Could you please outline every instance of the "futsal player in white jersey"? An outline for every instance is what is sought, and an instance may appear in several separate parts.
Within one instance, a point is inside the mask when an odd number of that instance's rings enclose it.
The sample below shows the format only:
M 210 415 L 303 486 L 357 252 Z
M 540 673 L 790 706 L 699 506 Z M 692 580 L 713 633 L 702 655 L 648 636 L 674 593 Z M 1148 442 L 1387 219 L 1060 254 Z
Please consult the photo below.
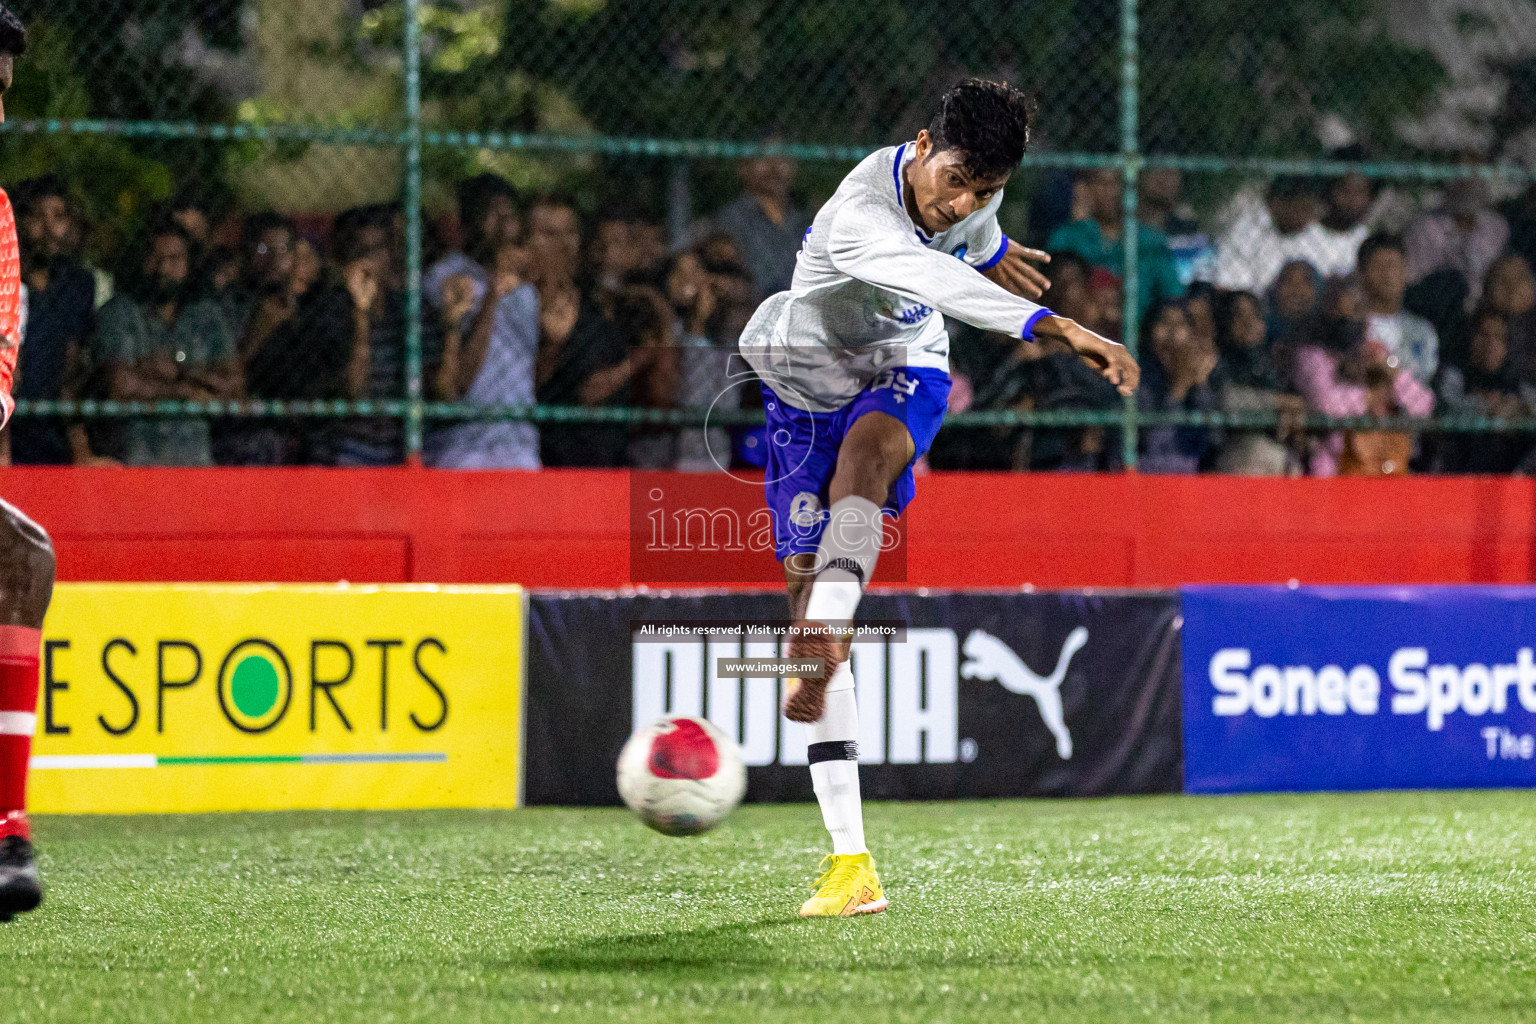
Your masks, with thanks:
M 1059 338 L 1128 396 L 1139 384 L 1139 367 L 1124 348 L 1035 303 L 1050 282 L 1032 264 L 1049 258 L 1010 242 L 995 220 L 1004 186 L 1026 151 L 1031 107 L 1028 97 L 1004 84 L 966 79 L 945 95 L 939 112 L 914 141 L 878 151 L 859 163 L 817 215 L 800 251 L 791 289 L 766 299 L 745 329 L 739 348 L 761 380 L 768 423 L 767 501 L 772 514 L 777 556 L 784 564 L 794 630 L 786 652 L 793 659 L 820 659 L 826 672 L 790 681 L 784 714 L 806 724 L 813 784 L 835 850 L 801 916 L 843 916 L 881 911 L 887 904 L 863 835 L 857 759 L 858 718 L 848 657 L 849 627 L 882 545 L 883 516 L 899 516 L 914 494 L 913 464 L 930 446 L 941 424 L 951 386 L 943 314 L 1010 338 Z

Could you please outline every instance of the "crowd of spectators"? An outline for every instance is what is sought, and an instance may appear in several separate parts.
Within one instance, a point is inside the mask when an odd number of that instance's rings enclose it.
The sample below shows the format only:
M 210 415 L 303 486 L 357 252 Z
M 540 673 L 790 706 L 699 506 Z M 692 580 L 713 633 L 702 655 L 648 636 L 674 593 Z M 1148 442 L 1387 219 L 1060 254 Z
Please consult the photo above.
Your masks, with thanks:
M 1274 428 L 1223 429 L 1152 424 L 1140 432 L 1142 472 L 1310 475 L 1536 471 L 1532 436 L 1304 430 L 1305 413 L 1426 417 L 1436 413 L 1509 418 L 1536 415 L 1536 190 L 1496 206 L 1479 178 L 1449 182 L 1423 211 L 1356 173 L 1320 181 L 1286 176 L 1229 201 L 1208 231 L 1183 199 L 1179 172 L 1155 168 L 1143 176 L 1136 229 L 1143 412 L 1273 413 Z M 429 419 L 422 458 L 430 466 L 461 469 L 596 466 L 699 469 L 764 463 L 765 438 L 749 427 L 508 420 L 497 409 L 541 405 L 596 409 L 749 408 L 757 397 L 733 351 L 760 298 L 787 287 L 810 213 L 795 203 L 791 161 L 763 157 L 741 163 L 742 194 L 676 243 L 659 222 L 619 202 L 586 219 L 562 196 L 521 197 L 502 179 L 485 174 L 458 185 L 456 215 L 428 223 L 421 334 L 423 398 L 487 411 L 461 420 Z M 21 235 L 26 318 L 15 391 L 18 398 L 138 401 L 403 401 L 408 381 L 404 216 L 397 204 L 358 207 L 331 219 L 217 215 L 190 195 L 164 205 L 124 265 L 96 266 L 87 258 L 89 230 L 63 181 L 39 178 L 11 189 Z M 365 415 L 18 417 L 0 443 L 15 464 L 391 466 L 406 457 L 399 404 Z M 934 468 L 1090 471 L 1119 468 L 1118 394 L 1063 347 L 991 336 L 953 322 L 954 410 L 1103 411 L 1097 427 L 965 427 L 944 432 L 926 460 Z M 1096 168 L 1076 174 L 1059 212 L 1037 200 L 1030 229 L 1051 254 L 1049 307 L 1123 341 L 1126 213 L 1119 172 Z
M 408 389 L 404 217 L 395 203 L 356 208 L 324 221 L 290 219 L 271 212 L 221 219 L 192 198 L 181 198 L 158 210 L 125 266 L 98 269 L 86 258 L 88 229 L 63 182 L 49 177 L 11 188 L 22 242 L 25 317 L 16 385 L 18 399 L 141 402 L 395 402 L 372 415 L 304 415 L 211 416 L 179 414 L 100 417 L 20 416 L 0 439 L 4 454 L 15 463 L 170 466 L 393 465 L 406 458 L 401 403 Z M 712 467 L 731 463 L 733 440 L 750 462 L 755 438 L 712 430 L 583 423 L 518 423 L 497 415 L 498 407 L 558 406 L 667 408 L 711 405 L 727 385 L 735 343 L 766 287 L 781 287 L 793 269 L 781 246 L 750 264 L 743 255 L 806 219 L 788 200 L 790 164 L 766 159 L 743 167 L 746 196 L 676 251 L 661 226 L 619 206 L 586 223 L 569 200 L 553 194 L 522 202 L 505 180 L 487 174 L 460 183 L 457 216 L 431 225 L 429 261 L 422 278 L 422 382 L 426 401 L 489 408 L 483 417 L 428 422 L 423 460 L 434 467 L 531 469 L 546 466 Z
M 1139 339 L 1144 378 L 1137 400 L 1142 412 L 1268 413 L 1277 425 L 1267 430 L 1150 425 L 1141 430 L 1139 469 L 1151 473 L 1221 472 L 1248 475 L 1390 475 L 1411 472 L 1536 473 L 1536 443 L 1529 434 L 1429 433 L 1363 430 L 1320 433 L 1303 429 L 1306 414 L 1422 418 L 1437 414 L 1510 419 L 1536 416 L 1536 189 L 1496 205 L 1478 177 L 1450 181 L 1426 209 L 1356 173 L 1324 180 L 1278 177 L 1261 193 L 1241 192 L 1213 219 L 1222 229 L 1205 233 L 1181 200 L 1178 172 L 1159 168 L 1144 179 L 1137 227 Z M 1051 255 L 1052 291 L 1041 301 L 1117 340 L 1123 340 L 1124 198 L 1116 172 L 1090 169 L 1075 176 L 1071 209 L 1051 225 L 1031 225 Z M 957 408 L 1117 411 L 1122 401 L 1060 347 L 1005 341 L 962 330 L 956 340 Z M 930 455 L 934 467 L 1092 471 L 1119 468 L 1122 456 L 1118 432 L 1107 414 L 1104 427 L 951 431 Z

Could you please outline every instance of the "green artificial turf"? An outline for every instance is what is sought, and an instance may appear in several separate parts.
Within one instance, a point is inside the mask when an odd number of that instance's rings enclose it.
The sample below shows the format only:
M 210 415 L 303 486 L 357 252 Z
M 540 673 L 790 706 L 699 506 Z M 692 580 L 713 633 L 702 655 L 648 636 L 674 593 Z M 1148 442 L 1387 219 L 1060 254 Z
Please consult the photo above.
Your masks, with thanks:
M 795 913 L 825 841 L 815 806 L 746 807 L 714 835 L 686 841 L 655 836 L 619 809 L 41 819 L 35 825 L 49 892 L 42 911 L 0 927 L 0 1021 L 485 1021 L 560 1020 L 849 1022 L 854 1021 L 1536 1021 L 1536 794 L 1488 792 L 869 805 L 866 819 L 892 905 L 886 914 L 850 920 L 799 920 Z

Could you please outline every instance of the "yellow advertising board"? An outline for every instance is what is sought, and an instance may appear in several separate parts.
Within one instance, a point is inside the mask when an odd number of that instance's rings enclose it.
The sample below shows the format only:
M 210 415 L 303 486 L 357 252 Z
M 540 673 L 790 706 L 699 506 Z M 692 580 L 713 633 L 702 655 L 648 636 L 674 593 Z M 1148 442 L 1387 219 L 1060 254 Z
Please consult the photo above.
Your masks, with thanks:
M 523 609 L 521 588 L 384 586 L 60 584 L 44 625 L 42 676 L 29 790 L 30 807 L 37 813 L 164 813 L 304 809 L 379 809 L 516 806 L 520 793 Z

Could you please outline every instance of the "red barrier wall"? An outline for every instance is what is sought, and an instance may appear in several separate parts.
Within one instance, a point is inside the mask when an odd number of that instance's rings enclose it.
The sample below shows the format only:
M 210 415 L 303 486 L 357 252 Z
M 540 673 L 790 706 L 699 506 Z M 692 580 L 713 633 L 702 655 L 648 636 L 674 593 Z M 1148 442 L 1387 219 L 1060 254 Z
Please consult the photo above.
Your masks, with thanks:
M 1250 480 L 1229 478 L 936 473 L 922 478 L 908 521 L 907 584 L 918 586 L 1170 586 L 1185 582 L 1526 582 L 1536 578 L 1536 483 L 1519 478 L 1417 478 L 1386 480 Z M 61 580 L 198 581 L 517 582 L 536 587 L 614 587 L 629 584 L 630 477 L 625 472 L 458 473 L 423 470 L 91 470 L 14 468 L 0 471 L 0 493 L 49 529 L 57 544 Z M 775 567 L 762 554 L 741 556 L 742 579 L 768 579 Z

